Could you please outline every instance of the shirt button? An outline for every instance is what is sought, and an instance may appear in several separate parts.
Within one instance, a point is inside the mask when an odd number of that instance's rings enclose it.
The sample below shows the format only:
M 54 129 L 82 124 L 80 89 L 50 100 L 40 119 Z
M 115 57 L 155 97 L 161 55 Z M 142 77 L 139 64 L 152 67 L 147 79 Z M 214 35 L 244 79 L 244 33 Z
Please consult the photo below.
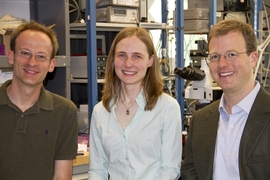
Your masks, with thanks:
M 231 130 L 234 126 L 232 125 L 230 125 Z

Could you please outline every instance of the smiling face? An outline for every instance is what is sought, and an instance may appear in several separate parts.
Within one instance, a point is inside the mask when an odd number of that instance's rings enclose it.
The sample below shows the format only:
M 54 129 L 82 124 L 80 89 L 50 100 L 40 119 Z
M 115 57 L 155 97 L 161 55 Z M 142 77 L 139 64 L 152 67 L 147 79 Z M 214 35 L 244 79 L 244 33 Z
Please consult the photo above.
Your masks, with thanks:
M 8 62 L 13 65 L 13 82 L 19 83 L 20 85 L 27 86 L 42 86 L 44 80 L 48 72 L 52 72 L 54 69 L 56 63 L 55 59 L 44 61 L 37 61 L 35 55 L 40 54 L 44 55 L 47 59 L 51 57 L 52 49 L 51 42 L 48 36 L 41 32 L 30 30 L 26 30 L 20 34 L 16 40 L 16 48 L 15 52 L 9 50 L 8 57 Z M 29 58 L 25 58 L 19 54 L 18 50 L 28 51 L 33 55 Z
M 137 85 L 141 86 L 143 82 L 143 80 L 146 74 L 148 67 L 152 66 L 153 62 L 153 57 L 148 55 L 146 45 L 139 39 L 135 36 L 131 36 L 123 39 L 116 45 L 115 52 L 114 60 L 115 66 L 115 71 L 121 82 L 127 85 Z
M 222 54 L 218 62 L 211 62 L 209 65 L 209 69 L 212 77 L 218 84 L 222 88 L 224 93 L 239 94 L 239 93 L 243 94 L 247 94 L 253 89 L 254 85 L 253 69 L 256 65 L 258 55 L 257 51 L 253 52 L 249 55 L 246 53 L 238 54 L 235 60 L 231 61 L 226 60 L 223 55 L 228 52 L 246 52 L 245 41 L 242 34 L 238 32 L 230 32 L 226 35 L 217 37 L 213 37 L 209 45 L 209 55 L 214 53 L 218 54 Z

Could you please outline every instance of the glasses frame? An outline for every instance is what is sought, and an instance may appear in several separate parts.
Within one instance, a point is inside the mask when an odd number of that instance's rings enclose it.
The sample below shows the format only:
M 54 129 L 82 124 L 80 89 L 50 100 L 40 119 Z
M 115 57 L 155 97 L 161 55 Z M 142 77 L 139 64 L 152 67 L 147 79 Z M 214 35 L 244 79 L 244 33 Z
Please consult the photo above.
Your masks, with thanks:
M 237 55 L 248 53 L 247 51 L 245 52 L 230 51 L 228 52 L 227 52 L 224 54 L 216 54 L 218 53 L 209 54 L 206 60 L 206 61 L 208 65 L 212 62 L 219 62 L 222 55 L 226 61 L 233 61 L 239 56 Z M 210 60 L 210 56 L 213 56 L 211 55 L 216 55 L 218 56 L 218 60 L 216 61 L 212 61 Z M 232 60 L 227 59 L 227 58 L 230 53 L 234 53 L 235 55 Z
M 32 58 L 33 54 L 31 54 L 33 53 L 27 50 L 17 50 L 14 52 L 18 52 L 18 55 L 21 57 L 28 59 Z M 42 54 L 37 54 L 35 55 L 33 56 L 35 56 L 35 60 L 39 62 L 44 62 L 48 60 L 49 60 L 50 62 L 51 58 L 46 58 L 46 56 Z M 39 58 L 39 56 L 43 56 L 44 58 L 44 60 Z M 22 52 L 25 52 L 26 54 L 22 54 Z M 28 52 L 28 55 L 25 55 L 27 54 Z

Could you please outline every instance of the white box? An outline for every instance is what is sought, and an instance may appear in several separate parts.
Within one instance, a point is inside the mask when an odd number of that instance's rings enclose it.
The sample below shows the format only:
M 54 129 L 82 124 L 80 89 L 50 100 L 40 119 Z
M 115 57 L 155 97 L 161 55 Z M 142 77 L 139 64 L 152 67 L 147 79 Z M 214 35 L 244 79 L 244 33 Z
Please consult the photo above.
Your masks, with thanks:
M 71 56 L 70 69 L 71 73 L 73 78 L 87 78 L 87 56 Z
M 209 30 L 210 23 L 209 20 L 184 20 L 184 30 L 187 31 L 196 31 Z
M 210 0 L 188 0 L 188 8 L 209 8 L 210 10 Z M 222 0 L 217 0 L 217 11 L 224 11 L 224 1 Z
M 106 6 L 108 7 L 101 8 L 97 8 L 96 11 L 96 21 L 99 22 L 118 23 L 137 23 L 139 20 L 139 9 L 137 8 L 132 7 L 114 6 Z
M 139 7 L 139 1 L 137 0 L 96 0 L 96 6 L 98 7 L 110 5 L 119 6 L 126 6 L 135 7 Z
M 191 9 L 184 10 L 184 17 L 185 21 L 187 19 L 209 19 L 209 9 L 203 8 L 189 8 Z

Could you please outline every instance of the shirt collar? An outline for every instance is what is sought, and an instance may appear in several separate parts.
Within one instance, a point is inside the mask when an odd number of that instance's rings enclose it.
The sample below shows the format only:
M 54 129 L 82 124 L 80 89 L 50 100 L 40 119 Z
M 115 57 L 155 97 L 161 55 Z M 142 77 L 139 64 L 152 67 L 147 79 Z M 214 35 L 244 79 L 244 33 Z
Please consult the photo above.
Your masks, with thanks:
M 45 110 L 53 110 L 53 100 L 52 93 L 47 90 L 42 86 L 40 96 L 38 102 L 40 106 L 40 108 L 44 109 Z
M 37 102 L 34 106 L 37 106 L 42 109 L 47 110 L 52 110 L 53 108 L 53 99 L 51 93 L 48 91 L 42 86 L 40 96 Z M 7 80 L 0 88 L 0 105 L 7 104 L 11 104 L 11 102 L 8 97 L 6 89 L 12 82 L 12 80 Z
M 246 112 L 247 113 L 249 113 L 252 107 L 254 101 L 260 89 L 260 84 L 259 82 L 255 80 L 255 86 L 251 92 L 243 99 L 236 105 L 232 108 L 232 112 L 234 113 L 234 109 L 239 107 L 240 108 Z M 222 95 L 219 107 L 219 112 L 224 111 L 225 111 L 225 105 L 226 99 L 225 101 L 224 95 Z M 251 102 L 253 103 L 250 103 Z

